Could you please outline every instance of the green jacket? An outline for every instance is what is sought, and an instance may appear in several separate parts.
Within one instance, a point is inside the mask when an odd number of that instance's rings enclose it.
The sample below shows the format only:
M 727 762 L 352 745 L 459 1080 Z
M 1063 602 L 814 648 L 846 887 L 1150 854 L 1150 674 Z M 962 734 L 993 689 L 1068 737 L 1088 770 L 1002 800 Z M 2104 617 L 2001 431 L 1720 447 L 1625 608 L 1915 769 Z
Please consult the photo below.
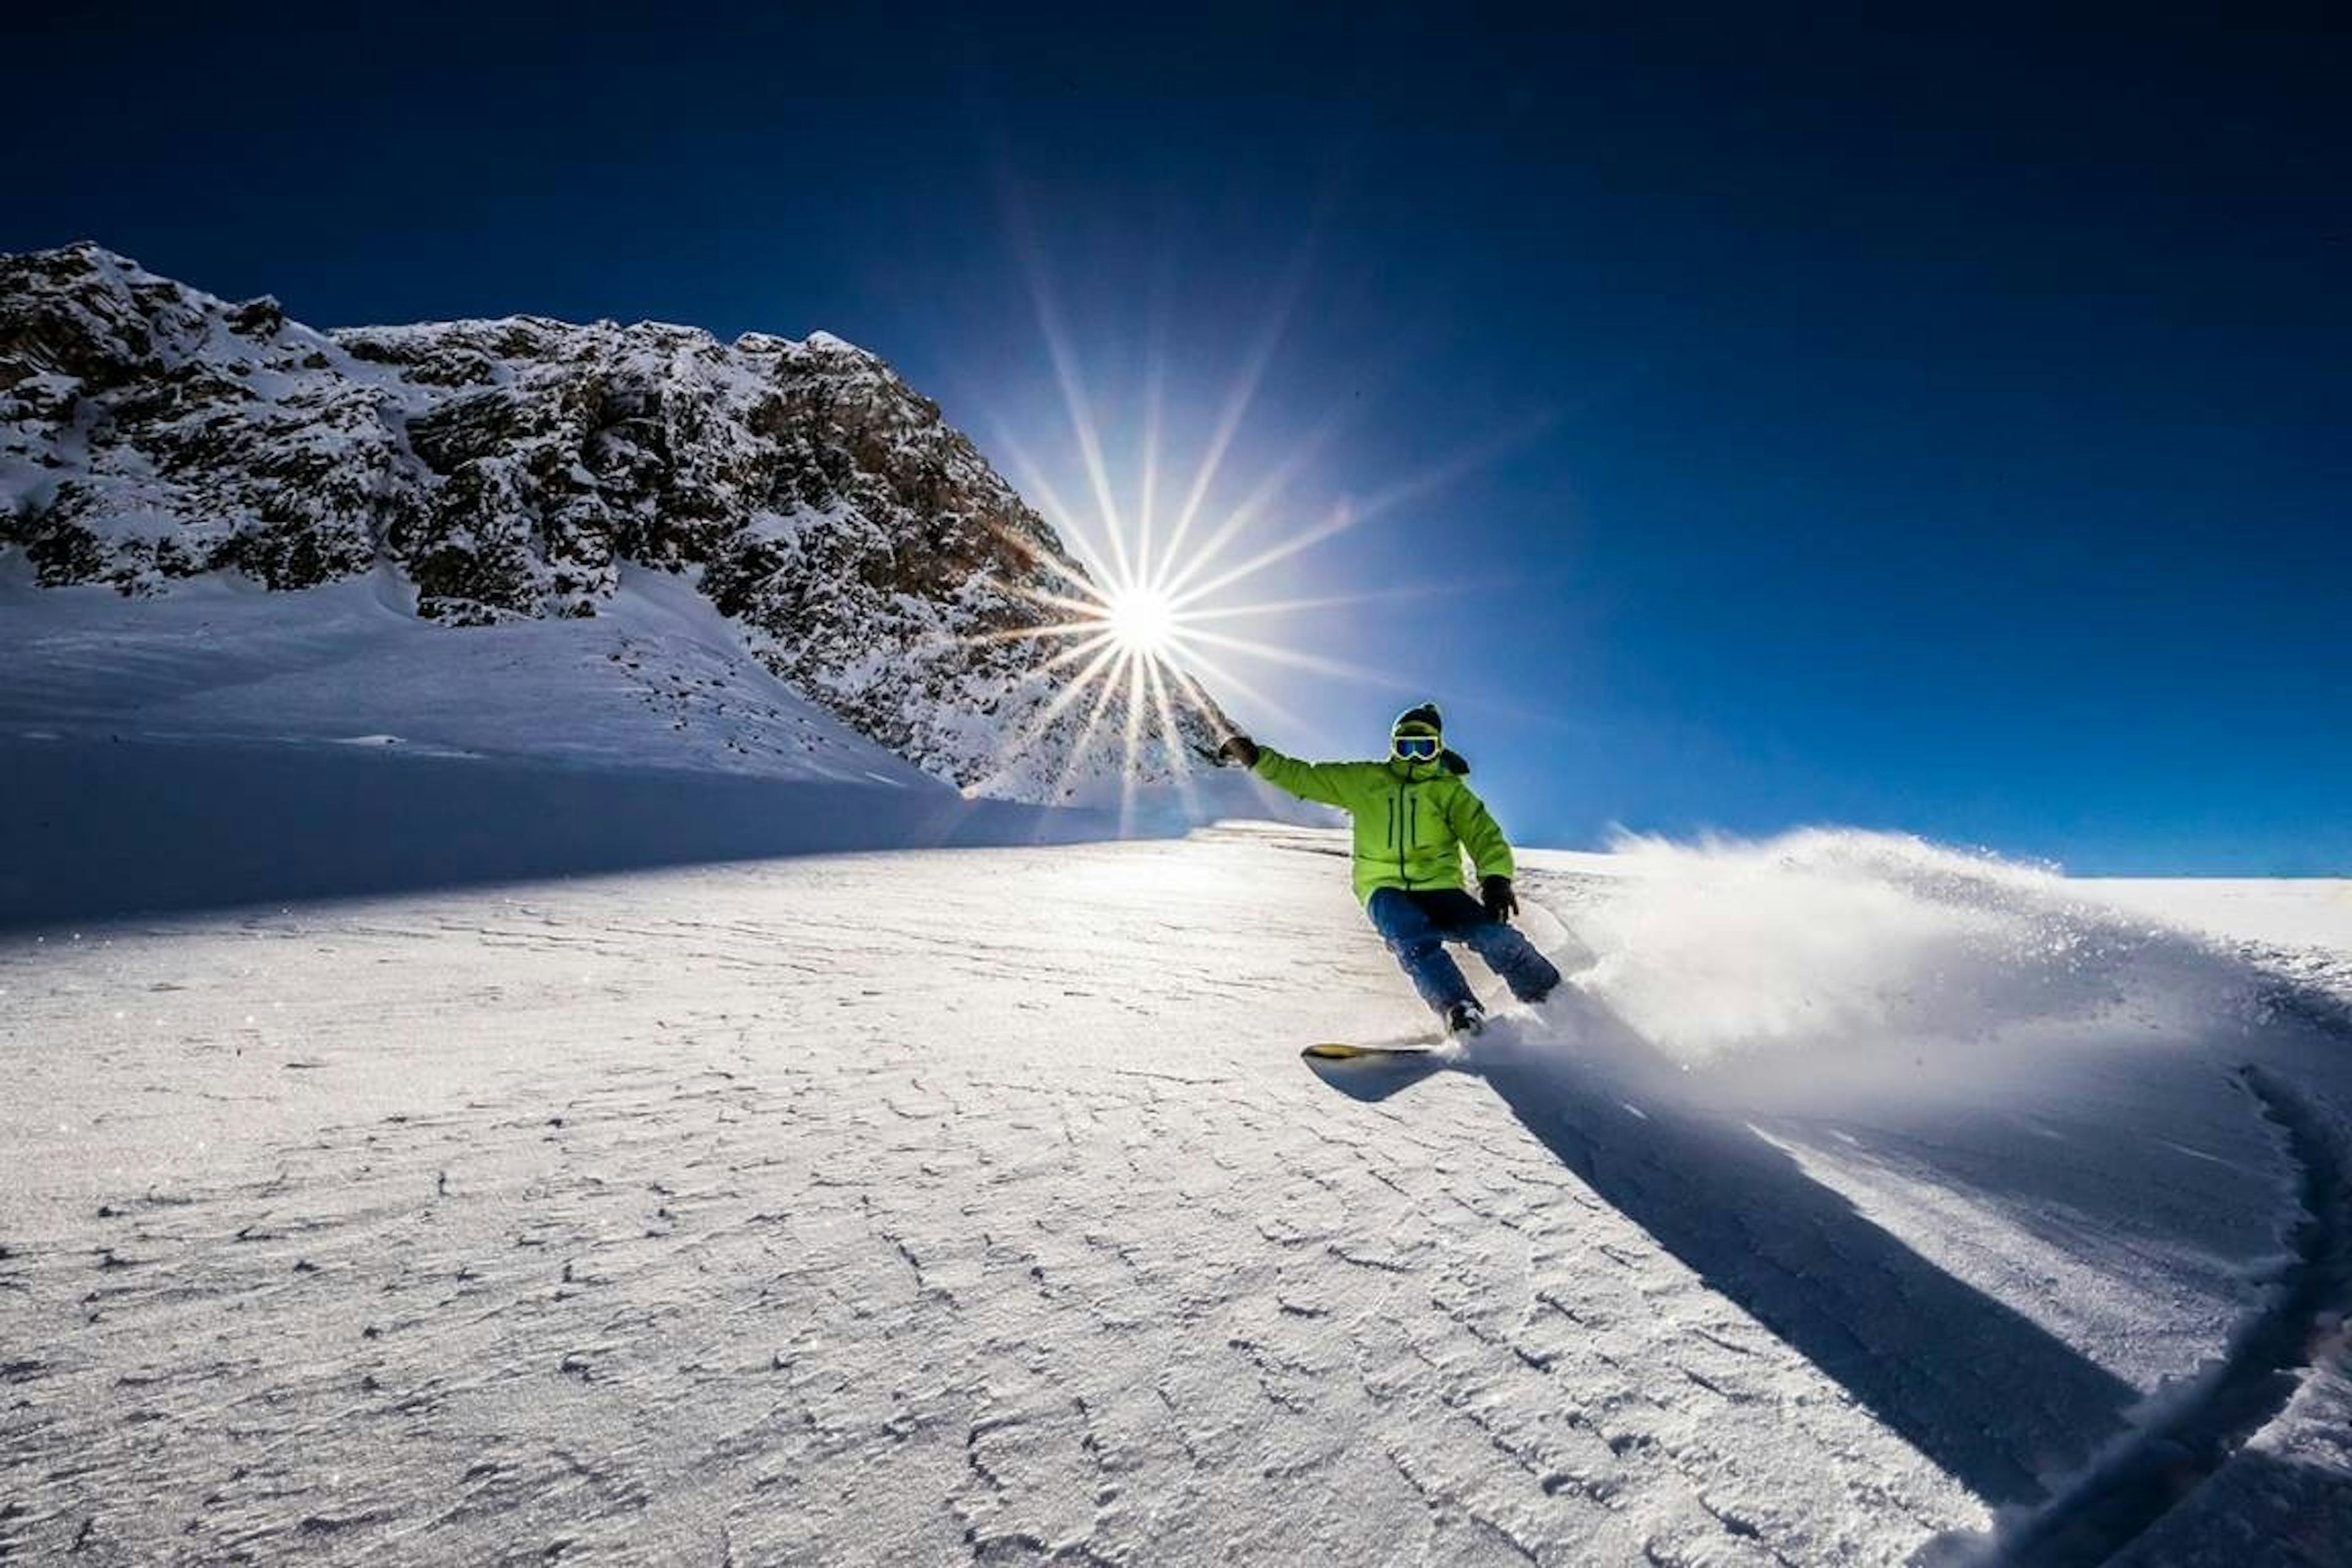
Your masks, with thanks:
M 1463 887 L 1461 855 L 1466 847 L 1480 877 L 1514 875 L 1514 859 L 1507 840 L 1486 806 L 1453 768 L 1441 762 L 1408 763 L 1401 760 L 1307 763 L 1260 745 L 1254 773 L 1292 795 L 1347 810 L 1352 818 L 1354 888 L 1360 901 L 1380 889 L 1459 889 Z

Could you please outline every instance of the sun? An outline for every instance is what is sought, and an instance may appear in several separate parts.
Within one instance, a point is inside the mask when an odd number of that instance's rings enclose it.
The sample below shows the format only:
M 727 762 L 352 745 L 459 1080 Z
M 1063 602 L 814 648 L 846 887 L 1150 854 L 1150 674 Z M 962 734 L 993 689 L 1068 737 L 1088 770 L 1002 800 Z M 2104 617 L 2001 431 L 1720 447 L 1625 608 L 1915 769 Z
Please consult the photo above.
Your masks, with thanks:
M 1461 590 L 1422 582 L 1399 589 L 1233 602 L 1230 592 L 1310 549 L 1444 488 L 1549 426 L 1549 413 L 1374 491 L 1293 516 L 1285 493 L 1312 465 L 1342 422 L 1335 414 L 1277 453 L 1271 468 L 1249 484 L 1219 484 L 1307 275 L 1301 257 L 1215 414 L 1188 486 L 1164 489 L 1161 444 L 1166 371 L 1160 346 L 1147 347 L 1136 468 L 1119 484 L 1041 255 L 1023 237 L 1024 263 L 1040 334 L 1066 408 L 1089 505 L 1071 506 L 1010 428 L 1000 424 L 995 437 L 1052 535 L 994 521 L 989 525 L 1014 555 L 1036 564 L 1042 575 L 999 585 L 1040 611 L 957 637 L 971 645 L 1047 639 L 1066 645 L 1014 679 L 1015 687 L 1058 685 L 1000 744 L 1007 767 L 1051 736 L 1066 713 L 1079 712 L 1076 735 L 1056 742 L 1065 762 L 1046 798 L 1063 800 L 1096 735 L 1107 722 L 1125 732 L 1119 802 L 1121 828 L 1129 826 L 1154 742 L 1190 807 L 1194 767 L 1219 760 L 1209 745 L 1230 721 L 1202 683 L 1210 680 L 1294 727 L 1308 725 L 1234 668 L 1234 661 L 1285 666 L 1352 682 L 1393 687 L 1387 676 L 1260 636 L 1237 635 L 1234 626 L 1279 626 L 1294 615 L 1387 599 L 1414 599 Z M 1008 230 L 1024 237 L 1028 227 L 1008 174 Z
M 1179 638 L 1178 609 L 1168 594 L 1157 586 L 1144 585 L 1107 596 L 1101 619 L 1113 642 L 1122 652 L 1140 658 L 1157 660 L 1174 653 Z

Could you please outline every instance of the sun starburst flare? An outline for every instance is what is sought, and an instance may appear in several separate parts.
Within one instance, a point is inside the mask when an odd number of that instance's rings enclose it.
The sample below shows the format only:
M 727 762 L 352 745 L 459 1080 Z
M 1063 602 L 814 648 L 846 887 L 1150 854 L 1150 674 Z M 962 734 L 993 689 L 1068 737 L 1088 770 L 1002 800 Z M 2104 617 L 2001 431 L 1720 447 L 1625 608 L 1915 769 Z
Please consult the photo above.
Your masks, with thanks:
M 1342 504 L 1279 530 L 1265 525 L 1284 486 L 1300 465 L 1288 461 L 1252 486 L 1234 510 L 1203 517 L 1206 485 L 1198 475 L 1187 491 L 1185 524 L 1156 539 L 1153 504 L 1160 443 L 1156 402 L 1148 409 L 1142 450 L 1152 458 L 1134 510 L 1121 515 L 1097 437 L 1079 443 L 1096 505 L 1084 515 L 1071 508 L 1019 442 L 1000 430 L 997 439 L 1068 556 L 1036 534 L 1007 528 L 999 534 L 1039 569 L 1032 582 L 1003 585 L 1036 613 L 1034 620 L 963 637 L 966 645 L 1063 644 L 1017 676 L 1012 690 L 1045 687 L 1029 719 L 1006 742 L 995 786 L 1042 781 L 1033 766 L 1037 751 L 1060 753 L 1045 796 L 1061 803 L 1081 796 L 1098 736 L 1108 735 L 1118 747 L 1118 796 L 1123 830 L 1132 830 L 1144 784 L 1173 784 L 1190 820 L 1199 813 L 1195 771 L 1213 763 L 1213 749 L 1231 723 L 1202 683 L 1212 682 L 1294 728 L 1310 727 L 1234 667 L 1242 660 L 1400 691 L 1407 687 L 1379 671 L 1286 645 L 1276 636 L 1238 636 L 1234 624 L 1279 626 L 1286 616 L 1384 601 L 1429 598 L 1459 590 L 1442 584 L 1234 602 L 1229 595 L 1250 580 L 1412 498 L 1492 454 L 1481 451 L 1455 457 L 1358 505 Z M 1072 359 L 1058 355 L 1074 425 L 1091 426 Z M 1255 533 L 1255 547 L 1229 563 L 1224 551 Z M 1226 454 L 1214 443 L 1202 467 L 1213 469 Z
M 1003 584 L 1035 612 L 1024 621 L 961 638 L 971 645 L 1065 644 L 1013 676 L 1007 696 L 1041 687 L 1026 721 L 1008 739 L 993 786 L 1037 784 L 1036 752 L 1060 753 L 1047 798 L 1070 801 L 1106 728 L 1121 744 L 1118 788 L 1123 827 L 1132 827 L 1141 784 L 1171 783 L 1195 816 L 1195 770 L 1209 763 L 1231 722 L 1202 685 L 1205 679 L 1294 728 L 1309 728 L 1234 668 L 1237 662 L 1291 668 L 1395 690 L 1405 687 L 1376 671 L 1286 646 L 1268 636 L 1240 637 L 1231 623 L 1280 627 L 1280 617 L 1379 600 L 1431 597 L 1459 590 L 1442 584 L 1233 602 L 1251 579 L 1449 483 L 1541 428 L 1541 421 L 1450 457 L 1356 503 L 1298 510 L 1284 498 L 1324 453 L 1341 422 L 1329 419 L 1247 482 L 1221 482 L 1306 281 L 1308 252 L 1296 259 L 1246 351 L 1188 484 L 1170 483 L 1162 429 L 1168 379 L 1155 334 L 1144 376 L 1137 471 L 1119 482 L 1080 363 L 1008 169 L 1003 172 L 1008 231 L 1024 268 L 1039 333 L 1065 409 L 1087 507 L 1075 508 L 1013 433 L 1001 427 L 994 436 L 1022 489 L 1059 539 L 1004 526 L 999 535 L 1039 569 L 1030 583 Z M 1162 491 L 1181 499 L 1163 531 L 1158 512 Z M 1242 498 L 1228 508 L 1214 499 L 1228 492 Z
M 1034 623 L 990 630 L 961 639 L 975 646 L 1052 642 L 1063 644 L 1017 678 L 1014 689 L 1043 687 L 1034 712 L 1008 742 L 1000 780 L 1035 776 L 1026 762 L 1040 749 L 1060 753 L 1046 797 L 1064 802 L 1082 794 L 1099 736 L 1116 745 L 1119 762 L 1117 784 L 1122 829 L 1133 828 L 1144 785 L 1173 785 L 1189 821 L 1200 813 L 1196 771 L 1209 766 L 1230 721 L 1202 683 L 1204 678 L 1292 723 L 1296 718 L 1230 667 L 1234 656 L 1381 685 L 1388 684 L 1378 673 L 1264 640 L 1235 637 L 1218 624 L 1391 597 L 1396 593 L 1271 599 L 1258 604 L 1221 602 L 1214 596 L 1282 558 L 1339 531 L 1330 521 L 1299 532 L 1240 566 L 1202 580 L 1212 556 L 1202 548 L 1150 550 L 1149 502 L 1136 513 L 1136 537 L 1122 547 L 1110 546 L 1118 524 L 1104 519 L 1101 535 L 1064 510 L 1050 486 L 1033 477 L 1029 489 L 1045 501 L 1048 522 L 1092 567 L 1063 557 L 1035 537 L 1004 534 L 1036 563 L 1046 584 L 1006 584 L 1041 616 Z

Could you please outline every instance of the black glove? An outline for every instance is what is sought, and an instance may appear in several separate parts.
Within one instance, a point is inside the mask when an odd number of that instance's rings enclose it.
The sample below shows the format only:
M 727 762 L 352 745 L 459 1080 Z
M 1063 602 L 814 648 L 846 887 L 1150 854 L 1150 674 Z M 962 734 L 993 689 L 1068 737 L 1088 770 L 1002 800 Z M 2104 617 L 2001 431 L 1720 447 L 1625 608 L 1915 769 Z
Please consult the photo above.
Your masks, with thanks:
M 1252 740 L 1244 735 L 1234 734 L 1226 737 L 1219 746 L 1216 755 L 1221 766 L 1229 763 L 1246 769 L 1254 768 L 1259 755 L 1259 750 Z
M 1481 879 L 1481 896 L 1485 910 L 1489 919 L 1500 922 L 1508 921 L 1518 910 L 1511 879 L 1504 876 L 1487 876 Z

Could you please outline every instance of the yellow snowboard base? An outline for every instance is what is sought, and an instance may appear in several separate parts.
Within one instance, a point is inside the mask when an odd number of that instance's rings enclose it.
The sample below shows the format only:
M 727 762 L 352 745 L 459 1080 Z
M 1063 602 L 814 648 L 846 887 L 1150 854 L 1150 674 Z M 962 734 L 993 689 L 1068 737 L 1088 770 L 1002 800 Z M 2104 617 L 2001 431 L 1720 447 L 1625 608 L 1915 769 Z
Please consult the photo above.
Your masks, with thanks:
M 1319 1061 L 1353 1061 L 1421 1058 L 1435 1054 L 1437 1047 L 1431 1046 L 1404 1046 L 1368 1047 L 1338 1042 L 1326 1042 L 1308 1046 L 1300 1052 L 1305 1059 Z

